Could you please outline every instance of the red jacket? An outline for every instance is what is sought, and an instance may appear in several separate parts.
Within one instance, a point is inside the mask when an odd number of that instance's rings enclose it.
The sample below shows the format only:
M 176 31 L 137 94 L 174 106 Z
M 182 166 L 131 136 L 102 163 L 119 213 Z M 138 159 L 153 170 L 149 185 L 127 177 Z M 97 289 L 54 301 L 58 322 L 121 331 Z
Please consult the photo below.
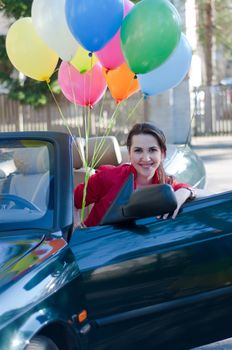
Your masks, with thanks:
M 90 177 L 88 182 L 86 194 L 86 207 L 90 204 L 95 203 L 89 215 L 84 222 L 86 226 L 93 226 L 98 225 L 109 207 L 115 198 L 122 186 L 130 174 L 133 173 L 134 175 L 134 189 L 136 189 L 136 179 L 137 173 L 135 169 L 132 165 L 128 164 L 124 164 L 116 167 L 115 166 L 107 165 L 99 167 L 95 174 Z M 81 209 L 83 196 L 84 184 L 82 183 L 75 188 L 74 193 L 74 203 L 77 209 Z M 183 187 L 188 187 L 188 185 L 183 183 L 176 183 L 174 180 L 172 186 L 175 191 Z M 154 184 L 158 184 L 158 177 L 156 172 L 152 181 Z

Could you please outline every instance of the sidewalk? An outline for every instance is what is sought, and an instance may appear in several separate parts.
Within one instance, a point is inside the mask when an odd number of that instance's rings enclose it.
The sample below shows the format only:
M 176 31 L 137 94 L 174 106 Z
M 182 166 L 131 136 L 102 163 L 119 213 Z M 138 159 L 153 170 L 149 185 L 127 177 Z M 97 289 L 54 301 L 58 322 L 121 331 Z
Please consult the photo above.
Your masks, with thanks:
M 209 137 L 192 137 L 192 143 L 191 141 L 192 148 L 201 158 L 205 164 L 206 172 L 206 176 L 207 180 L 206 187 L 211 192 L 216 193 L 225 191 L 232 190 L 232 136 L 214 136 Z

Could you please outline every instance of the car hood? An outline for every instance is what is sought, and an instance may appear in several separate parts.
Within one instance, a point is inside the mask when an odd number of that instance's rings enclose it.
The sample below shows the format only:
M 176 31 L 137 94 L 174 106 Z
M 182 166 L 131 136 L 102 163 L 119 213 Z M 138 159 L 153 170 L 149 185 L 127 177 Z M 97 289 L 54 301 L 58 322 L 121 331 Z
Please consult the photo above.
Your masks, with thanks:
M 21 259 L 34 249 L 40 244 L 44 237 L 44 233 L 38 233 L 32 232 L 26 235 L 21 235 L 16 232 L 10 235 L 8 234 L 1 233 L 0 240 L 0 274 L 4 273 L 7 269 L 20 262 Z M 0 277 L 0 287 L 3 281 Z
M 2 238 L 2 232 L 0 239 L 1 254 L 0 287 L 1 302 L 0 305 L 0 339 L 2 334 L 7 337 L 8 329 L 13 330 L 13 326 L 8 326 L 16 321 L 20 317 L 24 315 L 28 315 L 29 310 L 40 306 L 43 309 L 47 303 L 43 304 L 46 299 L 74 279 L 80 274 L 75 258 L 67 243 L 62 236 L 60 231 L 50 233 L 46 231 L 38 230 L 24 230 L 25 235 L 20 235 L 20 231 L 11 234 Z M 34 322 L 31 330 L 34 330 Z M 11 347 L 4 347 L 5 350 Z M 51 318 L 55 315 L 51 313 Z M 54 310 L 56 309 L 54 303 Z

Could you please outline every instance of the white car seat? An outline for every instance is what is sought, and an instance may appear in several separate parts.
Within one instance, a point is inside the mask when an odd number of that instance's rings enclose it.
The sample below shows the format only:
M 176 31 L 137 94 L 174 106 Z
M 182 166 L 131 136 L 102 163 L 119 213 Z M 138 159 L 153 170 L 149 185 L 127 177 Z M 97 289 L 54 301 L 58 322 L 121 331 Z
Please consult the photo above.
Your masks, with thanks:
M 9 189 L 9 193 L 24 198 L 30 202 L 36 205 L 41 211 L 45 211 L 48 205 L 50 176 L 49 175 L 49 156 L 48 151 L 46 147 L 41 147 L 37 148 L 24 148 L 16 150 L 14 154 L 14 161 L 17 171 L 12 177 Z

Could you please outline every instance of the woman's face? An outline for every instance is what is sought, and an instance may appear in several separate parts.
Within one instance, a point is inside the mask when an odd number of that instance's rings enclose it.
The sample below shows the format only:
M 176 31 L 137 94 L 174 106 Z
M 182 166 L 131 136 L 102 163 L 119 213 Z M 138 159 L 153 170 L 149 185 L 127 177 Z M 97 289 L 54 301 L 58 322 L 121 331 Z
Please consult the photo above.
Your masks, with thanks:
M 147 134 L 139 134 L 132 137 L 131 149 L 130 147 L 129 155 L 132 166 L 133 165 L 137 172 L 138 179 L 142 177 L 144 181 L 150 182 L 164 157 L 163 156 L 162 152 L 157 140 L 154 136 Z

